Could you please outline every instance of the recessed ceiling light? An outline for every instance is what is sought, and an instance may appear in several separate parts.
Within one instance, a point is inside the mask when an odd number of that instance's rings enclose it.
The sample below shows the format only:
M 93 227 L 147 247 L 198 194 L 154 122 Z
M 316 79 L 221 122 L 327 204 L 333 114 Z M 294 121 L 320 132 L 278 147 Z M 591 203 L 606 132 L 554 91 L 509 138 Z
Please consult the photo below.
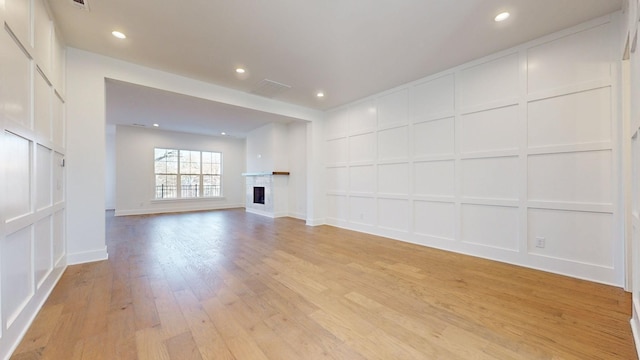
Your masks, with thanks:
M 221 132 L 221 135 L 224 135 L 222 136 L 226 135 L 226 132 Z
M 119 31 L 112 31 L 112 35 L 117 38 L 121 39 L 125 39 L 126 37 L 127 36 L 123 33 Z
M 243 74 L 247 71 L 243 68 L 236 68 L 235 72 L 239 74 Z
M 508 12 L 503 12 L 495 16 L 494 21 L 499 22 L 503 21 L 510 17 L 510 13 Z
M 319 98 L 322 98 L 326 95 L 322 92 L 319 92 L 315 95 Z
M 159 124 L 155 123 L 152 125 L 155 127 L 159 127 Z

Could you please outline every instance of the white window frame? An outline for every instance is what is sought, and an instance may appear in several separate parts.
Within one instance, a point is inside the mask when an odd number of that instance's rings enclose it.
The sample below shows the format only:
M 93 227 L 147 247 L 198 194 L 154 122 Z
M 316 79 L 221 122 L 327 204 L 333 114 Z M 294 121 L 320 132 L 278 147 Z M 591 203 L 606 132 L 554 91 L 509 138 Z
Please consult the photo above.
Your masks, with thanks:
M 223 156 L 222 152 L 214 151 L 181 149 L 160 147 L 154 147 L 153 164 L 154 171 L 153 176 L 154 191 L 153 200 L 160 200 L 193 199 L 208 199 L 223 198 Z M 170 173 L 166 172 L 162 173 L 156 172 L 156 150 L 177 151 L 177 173 Z M 181 154 L 182 151 L 197 152 L 199 153 L 200 174 L 191 173 L 185 174 L 181 173 Z M 157 180 L 157 175 L 168 176 L 176 176 L 175 196 L 171 197 L 163 196 L 159 196 Z M 218 155 L 220 160 L 218 173 L 209 174 L 203 173 L 203 153 L 209 153 Z M 182 176 L 198 176 L 197 192 L 197 196 L 183 196 Z M 205 189 L 204 180 L 205 176 L 219 177 L 217 195 L 205 196 Z M 165 194 L 162 190 L 159 194 Z

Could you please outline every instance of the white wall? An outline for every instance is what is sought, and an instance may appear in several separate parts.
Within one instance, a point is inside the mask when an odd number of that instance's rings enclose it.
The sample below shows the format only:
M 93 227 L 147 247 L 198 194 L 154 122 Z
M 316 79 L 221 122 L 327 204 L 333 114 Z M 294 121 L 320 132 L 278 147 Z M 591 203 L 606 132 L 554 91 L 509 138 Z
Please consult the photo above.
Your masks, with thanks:
M 246 146 L 247 150 L 247 172 L 253 173 L 260 172 L 289 171 L 289 152 L 288 141 L 289 143 L 288 125 L 280 123 L 270 123 L 252 131 L 247 136 Z
M 334 225 L 391 237 L 402 240 L 621 286 L 624 279 L 623 245 L 619 210 L 619 161 L 617 91 L 618 22 L 616 16 L 607 16 L 411 83 L 332 111 L 326 118 L 325 130 L 327 223 Z M 536 247 L 538 237 L 544 238 L 545 248 Z
M 66 154 L 64 114 L 65 108 L 64 68 L 65 56 L 64 45 L 59 36 L 45 3 L 41 1 L 6 0 L 0 2 L 0 23 L 4 24 L 0 34 L 0 161 L 0 262 L 0 359 L 8 359 L 34 317 L 66 267 L 65 228 L 66 206 L 65 168 L 61 166 Z
M 306 142 L 306 165 L 307 169 L 306 176 L 307 209 L 306 216 L 306 225 L 313 226 L 325 224 L 327 213 L 327 201 L 326 190 L 328 187 L 326 180 L 326 170 L 325 165 L 327 154 L 325 147 L 325 121 L 315 121 L 308 124 L 306 128 L 307 133 Z
M 287 171 L 287 169 L 276 169 L 276 157 L 279 155 L 275 153 L 275 137 L 277 132 L 284 132 L 285 125 L 272 123 L 256 129 L 248 133 L 246 139 L 246 166 L 247 172 L 256 173 L 279 171 Z
M 283 171 L 289 171 L 290 167 L 290 153 L 292 150 L 289 146 L 289 136 L 288 125 L 284 124 L 273 124 L 274 126 L 273 137 L 272 141 L 274 170 L 279 171 L 278 169 L 286 169 Z
M 105 168 L 105 210 L 116 210 L 116 140 L 115 125 L 107 125 L 105 145 L 106 145 L 105 155 L 106 159 Z
M 105 78 L 113 79 L 248 108 L 311 121 L 322 119 L 320 112 L 195 80 L 71 48 L 67 50 L 67 92 L 69 100 L 67 104 L 67 140 L 68 176 L 67 221 L 68 261 L 74 263 L 99 260 L 107 257 L 105 242 L 105 166 L 106 162 L 105 149 Z
M 290 175 L 288 180 L 289 182 L 288 208 L 289 216 L 301 219 L 307 219 L 307 200 L 308 196 L 307 189 L 307 127 L 310 123 L 300 123 L 296 122 L 288 125 L 288 134 L 287 149 Z
M 286 171 L 291 173 L 288 177 L 278 176 L 278 184 L 282 187 L 286 187 L 286 193 L 280 192 L 280 196 L 286 196 L 286 202 L 280 204 L 278 213 L 301 219 L 306 219 L 307 209 L 307 199 L 310 195 L 307 191 L 307 128 L 311 124 L 307 122 L 293 122 L 288 124 L 272 123 L 251 131 L 247 136 L 246 143 L 247 154 L 246 161 L 248 173 L 270 173 L 274 171 Z
M 116 215 L 148 214 L 157 213 L 202 210 L 244 207 L 244 180 L 241 174 L 244 172 L 245 154 L 245 141 L 241 139 L 190 134 L 118 125 L 116 129 Z M 154 200 L 154 151 L 155 147 L 166 148 L 221 152 L 223 160 L 222 181 L 222 197 L 213 199 L 174 199 Z

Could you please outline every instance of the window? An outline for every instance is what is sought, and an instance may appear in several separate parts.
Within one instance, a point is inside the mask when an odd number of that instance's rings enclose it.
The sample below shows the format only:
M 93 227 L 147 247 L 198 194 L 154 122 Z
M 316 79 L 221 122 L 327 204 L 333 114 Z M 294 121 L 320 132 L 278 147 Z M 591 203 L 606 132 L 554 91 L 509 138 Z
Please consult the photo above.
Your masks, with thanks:
M 170 149 L 156 148 L 154 152 L 155 184 L 155 199 L 180 198 L 217 197 L 221 196 L 221 177 L 222 157 L 221 153 L 215 152 L 197 151 Z

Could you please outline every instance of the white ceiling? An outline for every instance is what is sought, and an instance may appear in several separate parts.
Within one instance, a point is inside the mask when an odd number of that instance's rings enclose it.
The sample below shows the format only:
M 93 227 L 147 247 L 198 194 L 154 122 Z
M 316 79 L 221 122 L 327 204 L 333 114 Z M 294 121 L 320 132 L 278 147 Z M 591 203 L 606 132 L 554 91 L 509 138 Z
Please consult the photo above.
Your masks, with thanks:
M 319 1 L 297 0 L 88 0 L 90 12 L 79 10 L 71 5 L 71 0 L 48 0 L 68 45 L 78 48 L 250 93 L 262 79 L 269 79 L 292 87 L 273 98 L 323 111 L 437 72 L 620 9 L 623 0 L 326 0 Z M 492 19 L 498 12 L 511 11 L 512 17 L 500 24 Z M 120 30 L 129 37 L 120 41 L 109 34 L 112 30 Z M 239 66 L 246 67 L 247 73 L 239 77 L 233 70 Z M 314 96 L 321 89 L 327 96 L 321 100 Z
M 222 136 L 222 132 L 231 137 L 244 138 L 249 131 L 273 122 L 286 123 L 300 120 L 279 115 L 198 98 L 120 81 L 111 79 L 106 79 L 106 120 L 108 124 L 117 125 L 133 125 L 153 128 L 153 124 L 160 124 L 159 129 L 166 130 L 217 136 Z

